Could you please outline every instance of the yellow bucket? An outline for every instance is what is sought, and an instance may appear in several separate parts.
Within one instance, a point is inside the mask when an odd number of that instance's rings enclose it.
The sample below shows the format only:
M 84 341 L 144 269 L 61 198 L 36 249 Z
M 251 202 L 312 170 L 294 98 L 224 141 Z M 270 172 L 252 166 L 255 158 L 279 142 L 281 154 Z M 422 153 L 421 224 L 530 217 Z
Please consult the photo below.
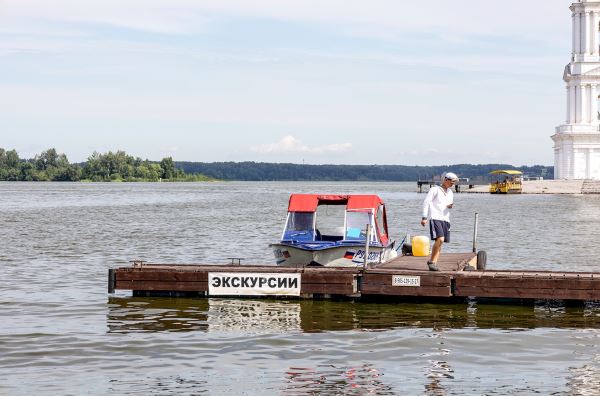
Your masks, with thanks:
M 430 239 L 426 236 L 414 236 L 412 239 L 412 252 L 413 256 L 428 256 L 430 253 Z

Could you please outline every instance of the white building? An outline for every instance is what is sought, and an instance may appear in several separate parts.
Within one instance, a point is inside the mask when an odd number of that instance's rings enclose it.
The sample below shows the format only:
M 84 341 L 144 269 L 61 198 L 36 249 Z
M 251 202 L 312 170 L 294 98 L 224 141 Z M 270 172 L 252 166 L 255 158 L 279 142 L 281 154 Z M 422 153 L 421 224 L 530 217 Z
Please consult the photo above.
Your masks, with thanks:
M 572 51 L 571 62 L 566 66 L 563 78 L 566 83 L 567 96 L 566 117 L 565 123 L 556 128 L 556 132 L 552 137 L 554 142 L 555 166 L 554 175 L 555 179 L 593 179 L 600 180 L 600 123 L 598 111 L 598 100 L 600 92 L 600 1 L 579 0 L 571 5 L 572 17 Z

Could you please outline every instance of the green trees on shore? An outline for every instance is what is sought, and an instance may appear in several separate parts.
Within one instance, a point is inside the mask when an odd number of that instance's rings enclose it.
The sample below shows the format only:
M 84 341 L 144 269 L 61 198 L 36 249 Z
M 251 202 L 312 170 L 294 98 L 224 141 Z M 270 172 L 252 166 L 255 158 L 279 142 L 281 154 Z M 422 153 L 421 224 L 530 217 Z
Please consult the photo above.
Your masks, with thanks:
M 94 181 L 147 181 L 170 180 L 187 180 L 188 176 L 181 170 L 175 168 L 172 158 L 164 158 L 160 163 L 152 162 L 128 155 L 124 151 L 110 152 L 103 154 L 95 152 L 88 158 L 82 170 L 83 179 Z
M 95 152 L 89 156 L 86 162 L 82 164 L 70 164 L 65 154 L 60 154 L 53 148 L 47 150 L 31 159 L 21 159 L 15 150 L 7 151 L 0 147 L 0 181 L 157 181 L 161 180 L 168 181 L 204 181 L 213 179 L 200 174 L 187 174 L 182 170 L 175 167 L 175 163 L 171 157 L 164 158 L 158 163 L 131 156 L 122 151 L 110 152 L 102 154 Z
M 450 170 L 462 177 L 487 182 L 489 171 L 496 169 L 518 169 L 530 176 L 541 176 L 547 179 L 553 177 L 553 167 L 540 165 L 515 167 L 507 164 L 461 164 L 438 166 L 372 165 L 311 165 L 284 163 L 242 162 L 215 162 L 211 163 L 191 162 L 174 162 L 171 157 L 163 158 L 159 163 L 131 156 L 122 151 L 102 153 L 95 152 L 87 158 L 86 162 L 78 164 L 70 164 L 66 156 L 58 153 L 54 148 L 45 151 L 31 159 L 20 159 L 15 150 L 6 151 L 0 147 L 0 181 L 189 181 L 224 180 L 265 181 L 403 181 L 430 180 L 433 175 L 440 175 L 444 172 Z
M 15 150 L 7 151 L 0 147 L 0 180 L 7 181 L 71 181 L 80 180 L 81 176 L 81 168 L 75 164 L 70 164 L 65 154 L 58 154 L 55 149 L 49 149 L 29 160 L 20 159 L 18 154 Z
M 214 162 L 210 163 L 194 162 L 176 162 L 177 167 L 189 173 L 199 173 L 222 180 L 265 181 L 398 181 L 430 180 L 434 175 L 438 177 L 444 172 L 453 171 L 461 178 L 465 177 L 485 183 L 489 182 L 489 172 L 496 169 L 517 169 L 530 176 L 541 176 L 547 179 L 553 179 L 553 167 L 539 165 L 515 167 L 508 164 L 462 164 L 430 166 L 384 165 L 336 165 L 328 164 L 318 165 L 283 163 L 245 162 Z

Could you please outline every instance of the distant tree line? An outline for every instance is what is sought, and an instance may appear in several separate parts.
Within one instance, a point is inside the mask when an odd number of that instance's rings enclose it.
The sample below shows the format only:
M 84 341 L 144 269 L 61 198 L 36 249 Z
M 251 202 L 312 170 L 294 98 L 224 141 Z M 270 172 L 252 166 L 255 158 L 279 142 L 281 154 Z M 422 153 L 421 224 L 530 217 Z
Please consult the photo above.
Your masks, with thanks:
M 176 162 L 170 157 L 163 158 L 159 163 L 131 156 L 122 151 L 102 153 L 95 152 L 88 157 L 86 162 L 70 164 L 65 154 L 59 154 L 53 147 L 30 159 L 21 159 L 15 150 L 7 151 L 0 147 L 0 181 L 199 181 L 219 179 L 224 180 L 257 181 L 405 181 L 428 180 L 450 170 L 462 177 L 473 179 L 487 180 L 489 172 L 496 169 L 517 169 L 530 176 L 541 176 L 547 179 L 553 178 L 553 167 L 537 165 L 516 167 L 505 164 L 486 164 L 480 165 L 466 164 L 431 166 L 383 165 L 311 165 L 284 163 L 240 162 Z
M 7 151 L 0 147 L 0 181 L 138 181 L 196 181 L 213 180 L 199 173 L 190 174 L 175 166 L 174 160 L 170 157 L 163 158 L 160 162 L 154 162 L 131 156 L 122 151 L 103 153 L 95 152 L 89 156 L 86 162 L 78 164 L 70 164 L 65 154 L 60 154 L 53 148 L 47 150 L 31 159 L 21 159 L 15 150 Z
M 284 163 L 241 162 L 215 162 L 211 163 L 195 162 L 175 162 L 176 167 L 182 169 L 188 173 L 200 173 L 217 179 L 228 180 L 255 181 L 404 181 L 431 180 L 433 176 L 438 177 L 447 170 L 457 173 L 459 177 L 487 180 L 490 171 L 498 169 L 512 169 L 521 170 L 525 175 L 534 176 L 541 176 L 547 179 L 553 179 L 554 167 L 540 165 L 515 167 L 507 164 L 486 164 L 480 165 L 466 164 L 431 166 L 379 165 L 311 165 Z

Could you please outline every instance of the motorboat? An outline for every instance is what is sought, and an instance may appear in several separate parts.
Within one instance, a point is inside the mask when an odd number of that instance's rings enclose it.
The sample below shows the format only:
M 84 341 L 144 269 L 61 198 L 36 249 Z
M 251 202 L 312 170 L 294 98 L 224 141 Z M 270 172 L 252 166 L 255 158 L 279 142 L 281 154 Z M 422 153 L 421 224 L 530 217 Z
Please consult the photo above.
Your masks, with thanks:
M 368 250 L 367 263 L 381 263 L 395 258 L 398 254 L 394 248 L 394 242 L 389 238 L 385 205 L 382 199 L 376 195 L 338 195 L 292 194 L 289 200 L 287 216 L 280 242 L 271 244 L 277 266 L 330 266 L 353 267 L 365 264 L 365 256 Z

